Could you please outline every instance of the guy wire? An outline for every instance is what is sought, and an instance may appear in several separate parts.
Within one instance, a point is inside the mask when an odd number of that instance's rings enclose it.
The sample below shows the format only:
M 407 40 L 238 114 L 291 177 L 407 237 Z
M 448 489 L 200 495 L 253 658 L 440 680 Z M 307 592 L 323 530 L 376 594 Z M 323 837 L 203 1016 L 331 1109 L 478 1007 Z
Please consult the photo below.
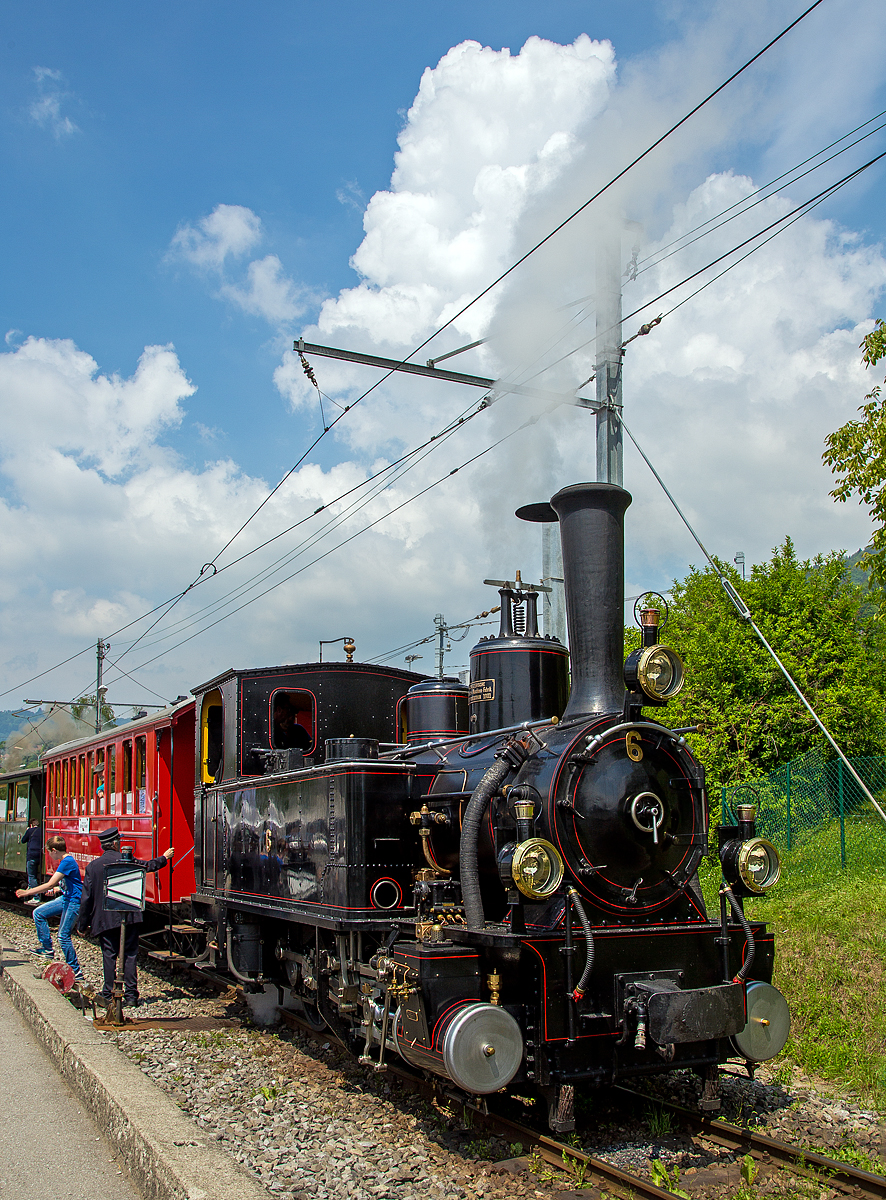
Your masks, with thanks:
M 775 663 L 788 683 L 880 816 L 886 823 L 886 813 L 880 805 L 820 718 L 756 623 L 746 603 L 723 573 L 715 560 L 706 548 L 681 508 L 620 414 L 619 415 L 621 425 L 650 470 L 716 575 L 727 597 L 741 619 L 749 624 L 758 639 Z

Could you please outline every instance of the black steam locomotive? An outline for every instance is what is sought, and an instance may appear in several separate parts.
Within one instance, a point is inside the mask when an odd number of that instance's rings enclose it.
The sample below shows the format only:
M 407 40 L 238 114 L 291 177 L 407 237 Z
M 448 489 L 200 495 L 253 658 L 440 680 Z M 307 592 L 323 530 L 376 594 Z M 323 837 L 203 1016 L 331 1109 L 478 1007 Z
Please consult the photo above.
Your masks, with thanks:
M 500 632 L 471 651 L 471 686 L 348 661 L 229 672 L 195 689 L 198 715 L 194 917 L 207 928 L 213 955 L 250 989 L 295 1006 L 319 1027 L 328 1027 L 365 1063 L 381 1071 L 393 1054 L 470 1095 L 482 1096 L 511 1086 L 545 1096 L 552 1129 L 572 1128 L 574 1087 L 689 1066 L 703 1077 L 702 1105 L 716 1108 L 718 1064 L 737 1054 L 755 1062 L 775 1056 L 786 1042 L 789 1023 L 784 999 L 772 985 L 773 939 L 764 926 L 746 920 L 740 897 L 765 891 L 779 875 L 776 851 L 755 833 L 753 809 L 741 809 L 738 825 L 718 828 L 724 878 L 719 911 L 709 919 L 697 878 L 709 836 L 704 774 L 681 732 L 642 713 L 662 707 L 683 683 L 680 657 L 657 641 L 658 612 L 643 611 L 643 645 L 623 662 L 623 519 L 631 496 L 616 485 L 578 484 L 516 514 L 529 521 L 560 521 L 570 648 L 537 633 L 535 592 L 503 587 Z

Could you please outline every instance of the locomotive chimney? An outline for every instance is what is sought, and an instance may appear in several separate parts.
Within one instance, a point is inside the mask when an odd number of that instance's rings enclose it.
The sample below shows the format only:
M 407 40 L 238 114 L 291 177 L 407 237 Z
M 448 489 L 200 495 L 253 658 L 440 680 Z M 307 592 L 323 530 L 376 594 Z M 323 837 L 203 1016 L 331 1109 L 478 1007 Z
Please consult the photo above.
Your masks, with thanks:
M 623 676 L 624 514 L 632 498 L 621 486 L 603 483 L 581 483 L 561 489 L 548 504 L 527 505 L 516 512 L 521 519 L 536 521 L 559 520 L 562 549 L 572 681 L 569 701 L 561 719 L 565 721 L 588 713 L 609 713 L 622 710 L 625 690 Z

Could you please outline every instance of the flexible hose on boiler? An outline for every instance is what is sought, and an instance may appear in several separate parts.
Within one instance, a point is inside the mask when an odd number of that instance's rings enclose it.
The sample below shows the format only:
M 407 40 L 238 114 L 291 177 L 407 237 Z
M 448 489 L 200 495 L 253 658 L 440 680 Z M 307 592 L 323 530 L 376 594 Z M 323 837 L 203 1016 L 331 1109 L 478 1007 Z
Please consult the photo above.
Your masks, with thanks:
M 746 936 L 747 942 L 747 950 L 744 962 L 735 977 L 735 982 L 745 982 L 755 959 L 755 942 L 750 925 L 742 909 L 729 886 L 725 885 L 721 890 L 726 897 L 734 913 Z
M 460 840 L 460 877 L 467 929 L 474 931 L 483 930 L 485 919 L 479 880 L 478 849 L 479 834 L 482 820 L 490 800 L 513 769 L 505 758 L 499 758 L 487 770 L 473 792 L 465 810 Z
M 584 995 L 593 969 L 595 956 L 595 944 L 592 930 L 589 920 L 576 890 L 570 887 L 569 896 L 578 915 L 581 926 L 585 936 L 587 951 L 586 963 L 581 977 L 572 994 L 576 1003 Z M 567 905 L 567 911 L 566 920 L 570 919 Z

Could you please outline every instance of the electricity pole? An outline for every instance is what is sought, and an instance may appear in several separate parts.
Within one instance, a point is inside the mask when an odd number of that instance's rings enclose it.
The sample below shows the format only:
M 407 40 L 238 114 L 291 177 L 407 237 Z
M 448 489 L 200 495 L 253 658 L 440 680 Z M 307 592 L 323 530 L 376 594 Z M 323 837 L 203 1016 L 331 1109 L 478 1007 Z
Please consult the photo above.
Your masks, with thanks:
M 618 232 L 601 234 L 597 248 L 596 263 L 596 398 L 599 406 L 596 413 L 596 463 L 597 481 L 623 485 L 621 412 L 622 404 L 622 351 L 621 239 Z
M 99 637 L 96 645 L 97 663 L 95 706 L 95 733 L 99 734 L 102 730 L 102 717 L 101 704 L 108 689 L 102 686 L 103 671 L 103 659 L 111 647 Z
M 434 622 L 437 633 L 437 645 L 435 653 L 436 665 L 436 673 L 438 678 L 443 679 L 444 642 L 448 629 L 443 614 L 436 614 L 434 618 Z

